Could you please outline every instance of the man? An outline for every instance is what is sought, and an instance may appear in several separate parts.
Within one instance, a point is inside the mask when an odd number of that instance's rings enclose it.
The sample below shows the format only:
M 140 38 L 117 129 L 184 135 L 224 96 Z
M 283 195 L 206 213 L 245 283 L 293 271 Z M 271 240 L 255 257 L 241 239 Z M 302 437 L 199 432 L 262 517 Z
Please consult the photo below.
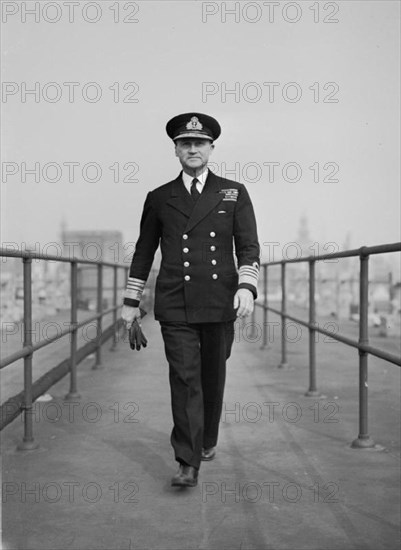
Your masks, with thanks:
M 214 459 L 223 400 L 227 359 L 230 355 L 234 332 L 234 319 L 249 315 L 253 309 L 253 302 L 257 295 L 257 283 L 259 268 L 259 249 L 254 211 L 248 193 L 243 185 L 217 176 L 207 168 L 208 161 L 221 130 L 219 123 L 212 117 L 199 113 L 186 113 L 175 117 L 167 123 L 166 130 L 175 145 L 175 151 L 183 170 L 176 179 L 148 193 L 141 218 L 140 234 L 132 261 L 121 316 L 129 328 L 134 319 L 140 320 L 139 302 L 157 249 L 160 242 L 162 259 L 156 284 L 154 314 L 160 323 L 168 364 L 174 426 L 170 437 L 179 466 L 178 472 L 172 479 L 172 486 L 196 486 L 200 461 Z M 233 244 L 239 269 L 235 265 Z

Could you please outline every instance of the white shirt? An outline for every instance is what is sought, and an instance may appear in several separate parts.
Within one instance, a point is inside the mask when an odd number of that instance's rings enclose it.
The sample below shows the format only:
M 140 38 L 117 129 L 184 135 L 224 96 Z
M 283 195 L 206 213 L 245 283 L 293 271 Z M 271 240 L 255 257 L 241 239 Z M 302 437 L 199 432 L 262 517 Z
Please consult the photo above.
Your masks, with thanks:
M 208 168 L 206 167 L 202 173 L 197 176 L 198 182 L 196 183 L 196 187 L 200 194 L 201 193 L 202 193 L 206 180 L 208 173 Z M 183 171 L 182 175 L 182 179 L 185 186 L 188 192 L 190 193 L 191 187 L 192 182 L 194 178 L 194 176 L 189 175 L 185 172 Z

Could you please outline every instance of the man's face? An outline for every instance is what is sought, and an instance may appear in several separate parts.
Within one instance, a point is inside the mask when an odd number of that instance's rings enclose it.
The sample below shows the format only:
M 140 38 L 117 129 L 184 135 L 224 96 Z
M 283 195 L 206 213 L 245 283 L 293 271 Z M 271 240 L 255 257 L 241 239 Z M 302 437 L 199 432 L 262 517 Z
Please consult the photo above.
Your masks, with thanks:
M 214 148 L 213 144 L 210 140 L 193 138 L 184 138 L 182 139 L 177 139 L 175 143 L 175 153 L 179 160 L 185 172 L 189 173 L 191 175 L 198 175 L 206 166 L 210 156 Z

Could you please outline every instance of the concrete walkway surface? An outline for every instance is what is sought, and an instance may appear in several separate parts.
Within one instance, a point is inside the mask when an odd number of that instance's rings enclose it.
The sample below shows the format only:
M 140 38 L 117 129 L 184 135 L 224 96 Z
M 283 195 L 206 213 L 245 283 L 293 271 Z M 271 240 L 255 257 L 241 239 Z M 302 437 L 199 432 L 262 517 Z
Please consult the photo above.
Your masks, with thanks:
M 150 346 L 139 352 L 131 351 L 126 341 L 120 341 L 115 352 L 104 346 L 102 369 L 92 370 L 93 359 L 88 358 L 79 365 L 78 382 L 80 398 L 68 403 L 65 398 L 70 383 L 66 377 L 51 389 L 53 400 L 35 404 L 34 436 L 40 447 L 34 451 L 16 451 L 16 445 L 22 439 L 23 423 L 18 418 L 3 431 L 3 549 L 92 550 L 108 549 L 207 550 L 396 550 L 399 546 L 400 493 L 399 368 L 375 358 L 369 358 L 369 430 L 378 447 L 370 450 L 355 450 L 349 444 L 358 436 L 358 351 L 320 338 L 317 348 L 318 388 L 323 395 L 311 398 L 304 395 L 308 387 L 308 355 L 306 330 L 298 342 L 288 344 L 289 369 L 280 369 L 280 341 L 276 337 L 268 349 L 260 349 L 260 341 L 251 342 L 246 329 L 237 328 L 232 357 L 228 361 L 226 390 L 216 460 L 202 464 L 197 488 L 181 489 L 170 487 L 170 479 L 177 469 L 169 439 L 172 426 L 168 373 L 159 326 L 149 314 L 142 324 Z M 394 341 L 387 340 L 384 345 L 395 346 Z

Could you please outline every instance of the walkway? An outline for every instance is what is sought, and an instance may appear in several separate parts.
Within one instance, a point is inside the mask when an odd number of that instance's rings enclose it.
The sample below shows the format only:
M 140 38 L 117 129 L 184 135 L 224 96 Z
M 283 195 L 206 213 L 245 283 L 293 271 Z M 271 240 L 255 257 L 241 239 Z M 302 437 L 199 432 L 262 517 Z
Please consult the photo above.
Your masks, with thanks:
M 228 372 L 218 451 L 215 461 L 202 464 L 198 488 L 190 489 L 171 488 L 170 479 L 177 469 L 168 438 L 172 427 L 167 369 L 159 327 L 149 315 L 142 324 L 150 346 L 139 352 L 131 351 L 127 343 L 121 341 L 114 352 L 104 345 L 102 369 L 92 370 L 93 359 L 88 358 L 79 366 L 78 383 L 81 399 L 69 404 L 64 398 L 69 389 L 66 378 L 50 390 L 54 400 L 35 404 L 34 434 L 40 449 L 28 453 L 14 450 L 22 437 L 22 422 L 18 418 L 3 431 L 3 523 L 4 549 L 87 550 L 91 549 L 226 550 L 246 549 L 270 550 L 395 550 L 399 547 L 400 487 L 399 385 L 401 369 L 374 358 L 369 359 L 369 428 L 378 450 L 353 450 L 349 445 L 358 433 L 358 354 L 341 344 L 321 341 L 318 346 L 318 388 L 324 395 L 321 399 L 304 397 L 308 382 L 306 330 L 299 342 L 289 345 L 290 370 L 278 369 L 281 343 L 276 339 L 268 350 L 260 350 L 260 342 L 250 343 L 245 332 L 238 331 Z M 384 344 L 394 346 L 394 341 L 384 340 Z

